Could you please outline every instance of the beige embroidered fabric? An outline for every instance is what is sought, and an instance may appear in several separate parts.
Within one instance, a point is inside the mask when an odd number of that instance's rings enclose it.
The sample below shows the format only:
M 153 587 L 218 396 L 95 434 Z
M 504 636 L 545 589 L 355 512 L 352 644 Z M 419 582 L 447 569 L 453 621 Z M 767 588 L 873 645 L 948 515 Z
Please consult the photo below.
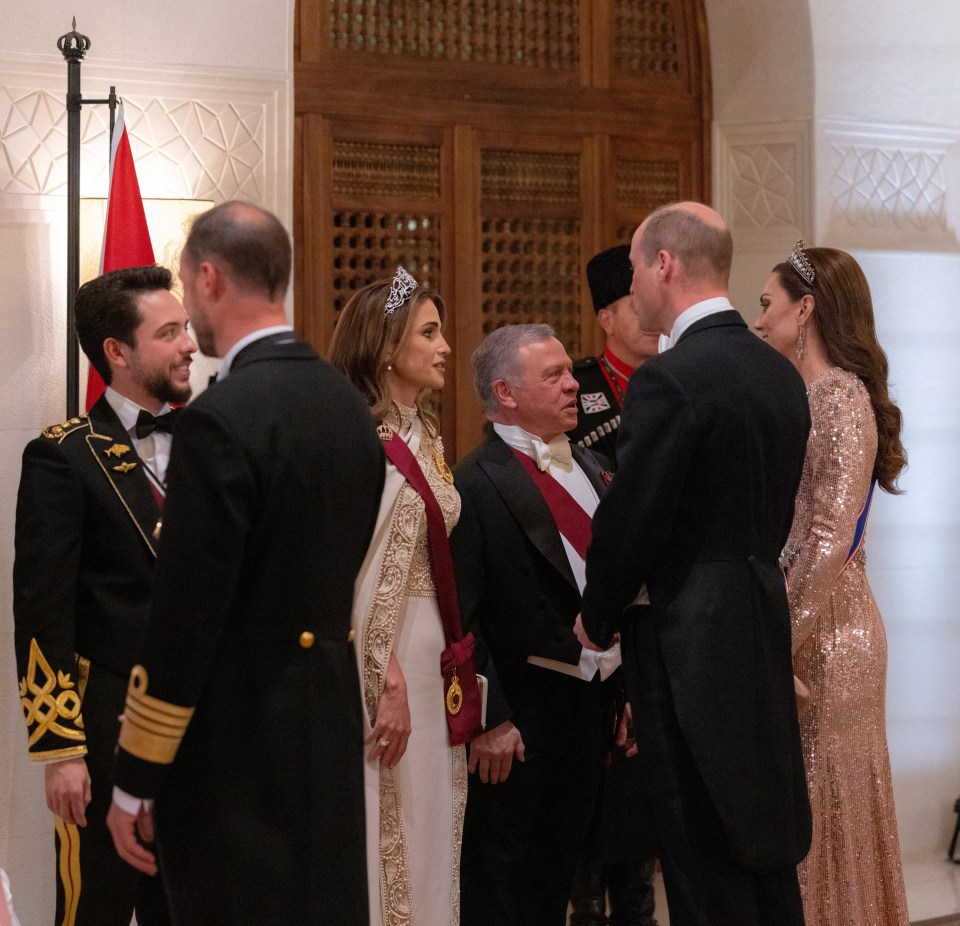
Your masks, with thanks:
M 793 632 L 794 672 L 812 691 L 812 700 L 799 717 L 813 818 L 813 846 L 799 869 L 806 922 L 820 926 L 907 926 L 908 922 L 885 728 L 886 639 L 882 620 L 866 577 L 863 546 L 845 571 L 843 566 L 852 544 L 856 523 L 867 496 L 877 448 L 876 425 L 868 394 L 858 377 L 835 367 L 818 378 L 808 389 L 812 424 L 792 529 L 782 560 L 788 579 Z
M 356 584 L 353 621 L 367 719 L 375 717 L 390 653 L 395 651 L 406 680 L 412 730 L 405 755 L 393 770 L 381 770 L 378 762 L 364 761 L 367 828 L 367 850 L 371 926 L 454 926 L 459 923 L 459 861 L 467 785 L 465 748 L 448 746 L 440 660 L 445 641 L 433 583 L 423 501 L 390 462 L 373 540 Z M 443 453 L 442 441 L 428 435 L 414 409 L 403 408 L 387 421 L 409 445 L 421 466 L 443 512 L 448 534 L 460 515 L 459 493 L 441 476 L 435 460 Z

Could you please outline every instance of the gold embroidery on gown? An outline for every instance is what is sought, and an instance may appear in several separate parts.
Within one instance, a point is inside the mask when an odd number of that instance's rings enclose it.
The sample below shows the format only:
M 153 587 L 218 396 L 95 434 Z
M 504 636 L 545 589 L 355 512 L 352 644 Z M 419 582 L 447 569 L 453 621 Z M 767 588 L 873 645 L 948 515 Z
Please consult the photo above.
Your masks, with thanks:
M 404 481 L 394 504 L 383 553 L 379 562 L 375 590 L 364 619 L 361 659 L 363 693 L 369 716 L 375 718 L 390 655 L 394 647 L 408 599 L 436 598 L 430 557 L 424 503 L 414 488 Z M 384 926 L 433 926 L 419 920 L 413 899 L 413 869 L 409 857 L 398 765 L 394 770 L 380 769 L 380 832 L 379 879 Z M 402 438 L 413 444 L 419 436 L 415 455 L 440 506 L 449 536 L 459 517 L 460 497 L 452 485 L 448 483 L 437 463 L 444 458 L 440 436 L 431 437 L 416 416 L 416 410 L 397 406 L 385 420 Z M 465 747 L 446 747 L 452 751 L 453 848 L 450 878 L 450 924 L 459 924 L 459 880 L 460 848 L 467 787 Z M 439 651 L 436 656 L 437 698 L 442 699 Z M 420 786 L 436 789 L 438 799 L 443 791 L 425 780 Z M 433 609 L 439 622 L 439 610 Z
M 810 853 L 798 868 L 806 922 L 818 926 L 907 926 L 908 922 L 885 728 L 886 640 L 882 620 L 866 577 L 864 547 L 843 570 L 869 488 L 877 449 L 876 425 L 868 393 L 857 376 L 834 367 L 809 386 L 811 428 L 791 533 L 781 561 L 788 577 L 795 674 L 811 688 L 812 699 L 799 718 L 813 819 L 813 839 Z

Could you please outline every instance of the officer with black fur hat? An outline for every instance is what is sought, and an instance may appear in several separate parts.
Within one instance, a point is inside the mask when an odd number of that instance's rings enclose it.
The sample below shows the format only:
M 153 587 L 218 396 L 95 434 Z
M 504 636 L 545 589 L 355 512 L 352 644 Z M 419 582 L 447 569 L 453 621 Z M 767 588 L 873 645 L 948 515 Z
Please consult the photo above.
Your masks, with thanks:
M 589 357 L 575 362 L 573 373 L 579 384 L 577 427 L 568 434 L 572 441 L 614 459 L 622 403 L 629 379 L 635 368 L 657 352 L 659 334 L 642 330 L 632 306 L 631 288 L 632 272 L 627 244 L 601 251 L 587 263 L 586 274 L 597 319 L 606 336 L 605 348 L 599 357 Z

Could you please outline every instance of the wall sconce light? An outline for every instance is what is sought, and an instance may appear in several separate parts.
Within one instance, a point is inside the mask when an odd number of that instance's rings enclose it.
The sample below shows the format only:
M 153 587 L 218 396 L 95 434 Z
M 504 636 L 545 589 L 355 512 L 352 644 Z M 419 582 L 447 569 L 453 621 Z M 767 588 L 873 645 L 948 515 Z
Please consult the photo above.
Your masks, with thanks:
M 211 200 L 162 199 L 143 198 L 143 204 L 156 262 L 172 271 L 174 278 L 174 290 L 179 296 L 178 272 L 179 256 L 193 218 L 215 205 Z M 96 277 L 99 273 L 107 206 L 107 198 L 80 198 L 80 284 Z

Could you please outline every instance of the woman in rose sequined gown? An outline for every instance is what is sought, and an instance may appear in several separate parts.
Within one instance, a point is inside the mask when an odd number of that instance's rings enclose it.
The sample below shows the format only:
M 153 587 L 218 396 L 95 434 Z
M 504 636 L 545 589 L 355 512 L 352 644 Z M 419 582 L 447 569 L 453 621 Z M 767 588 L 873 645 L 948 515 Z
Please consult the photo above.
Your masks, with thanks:
M 813 819 L 813 846 L 798 870 L 808 926 L 907 926 L 908 922 L 885 728 L 886 641 L 883 623 L 866 576 L 861 514 L 874 484 L 892 494 L 907 459 L 900 439 L 901 413 L 888 394 L 886 357 L 877 341 L 869 286 L 857 262 L 845 252 L 823 248 L 804 250 L 801 240 L 786 262 L 776 265 L 761 295 L 762 311 L 754 327 L 766 341 L 794 362 L 807 384 L 812 424 L 791 533 L 781 562 L 788 579 L 795 675 L 809 690 L 809 699 L 799 715 Z
M 439 657 L 446 645 L 429 550 L 424 500 L 393 463 L 388 461 L 382 498 L 373 538 L 355 586 L 353 623 L 368 731 L 364 768 L 370 926 L 458 926 L 460 849 L 467 788 L 466 748 L 449 746 Z M 449 348 L 441 332 L 445 316 L 443 301 L 399 269 L 392 279 L 370 284 L 356 293 L 342 310 L 331 348 L 331 362 L 357 385 L 368 401 L 375 421 L 409 446 L 440 506 L 448 535 L 459 517 L 460 499 L 447 466 L 436 418 L 424 405 L 425 391 L 442 389 Z

